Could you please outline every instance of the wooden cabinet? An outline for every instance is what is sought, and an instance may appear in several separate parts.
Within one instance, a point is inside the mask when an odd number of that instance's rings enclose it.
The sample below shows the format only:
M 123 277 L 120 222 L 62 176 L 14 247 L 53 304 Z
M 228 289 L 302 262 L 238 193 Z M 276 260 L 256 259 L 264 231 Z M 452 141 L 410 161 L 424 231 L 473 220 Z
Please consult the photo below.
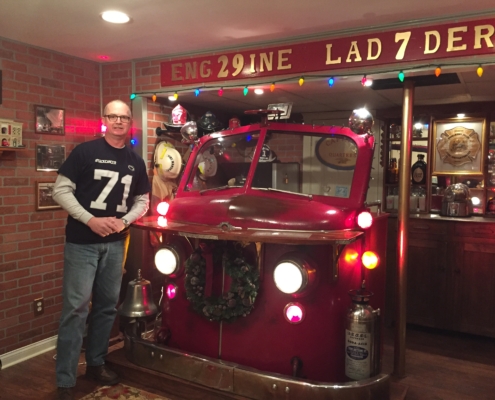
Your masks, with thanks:
M 460 220 L 411 218 L 409 222 L 409 236 L 407 278 L 407 322 L 423 326 L 495 337 L 495 252 L 495 222 L 465 222 Z M 386 294 L 394 296 L 396 259 L 396 247 L 394 240 L 390 237 L 388 254 L 392 256 L 388 265 L 389 288 Z M 391 218 L 390 234 L 396 238 L 396 218 Z M 393 300 L 388 299 L 387 305 L 393 307 Z

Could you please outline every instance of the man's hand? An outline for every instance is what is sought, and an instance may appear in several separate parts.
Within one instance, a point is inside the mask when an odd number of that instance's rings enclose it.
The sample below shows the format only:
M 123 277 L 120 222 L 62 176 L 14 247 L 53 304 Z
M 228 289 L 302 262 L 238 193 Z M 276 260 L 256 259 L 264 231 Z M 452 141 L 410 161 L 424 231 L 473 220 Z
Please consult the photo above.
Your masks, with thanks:
M 88 221 L 88 225 L 92 231 L 103 237 L 109 236 L 108 235 L 122 231 L 125 227 L 124 223 L 119 219 L 115 217 L 93 217 Z

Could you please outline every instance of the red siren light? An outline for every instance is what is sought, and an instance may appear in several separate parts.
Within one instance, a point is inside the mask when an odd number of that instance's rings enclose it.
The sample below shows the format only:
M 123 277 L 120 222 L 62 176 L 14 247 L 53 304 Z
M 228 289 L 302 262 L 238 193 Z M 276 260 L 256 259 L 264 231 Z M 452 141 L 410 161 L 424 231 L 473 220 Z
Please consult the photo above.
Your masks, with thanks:
M 364 211 L 359 214 L 357 218 L 357 225 L 363 229 L 367 229 L 371 227 L 373 222 L 373 218 L 370 212 L 366 211 Z

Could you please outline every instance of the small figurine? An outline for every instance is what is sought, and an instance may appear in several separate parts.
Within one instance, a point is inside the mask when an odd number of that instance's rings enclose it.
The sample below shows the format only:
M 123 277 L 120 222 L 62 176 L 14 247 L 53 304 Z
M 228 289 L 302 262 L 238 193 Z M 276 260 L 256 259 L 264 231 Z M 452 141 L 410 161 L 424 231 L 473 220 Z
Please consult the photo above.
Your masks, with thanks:
M 4 139 L 3 137 L 1 145 L 4 147 L 8 147 L 10 146 L 8 141 L 5 137 Z

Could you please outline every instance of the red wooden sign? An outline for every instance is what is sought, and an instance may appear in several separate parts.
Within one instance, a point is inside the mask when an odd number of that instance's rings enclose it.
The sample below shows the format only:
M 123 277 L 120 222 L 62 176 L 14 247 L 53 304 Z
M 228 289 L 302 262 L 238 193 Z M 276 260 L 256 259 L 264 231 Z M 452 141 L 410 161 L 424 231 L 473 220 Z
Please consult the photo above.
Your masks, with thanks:
M 348 37 L 332 38 L 311 42 L 284 45 L 268 48 L 226 52 L 161 62 L 161 87 L 268 77 L 289 74 L 323 72 L 330 73 L 340 69 L 421 62 L 458 57 L 489 55 L 495 55 L 494 45 L 495 39 L 495 18 L 481 20 L 469 21 L 422 27 L 398 29 L 393 31 L 372 33 Z

